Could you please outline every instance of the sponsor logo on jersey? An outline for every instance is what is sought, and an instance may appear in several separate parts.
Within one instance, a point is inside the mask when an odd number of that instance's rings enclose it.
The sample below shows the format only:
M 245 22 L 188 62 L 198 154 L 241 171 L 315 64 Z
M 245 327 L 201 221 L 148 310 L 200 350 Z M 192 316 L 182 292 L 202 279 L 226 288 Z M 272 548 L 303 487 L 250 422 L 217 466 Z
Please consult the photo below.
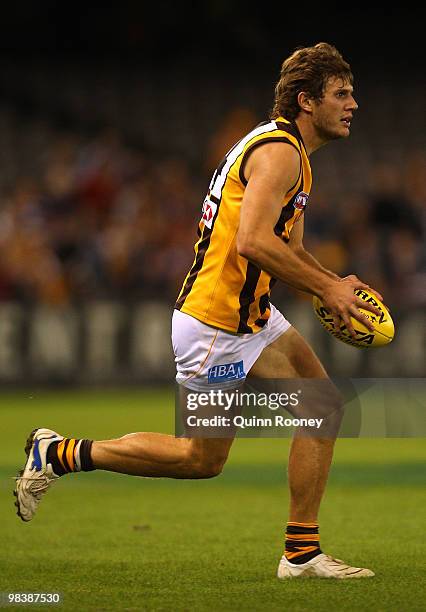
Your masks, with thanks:
M 206 198 L 203 203 L 202 216 L 202 220 L 205 225 L 210 229 L 212 228 L 212 224 L 215 214 L 217 210 L 217 204 Z
M 208 383 L 217 383 L 222 382 L 226 380 L 237 380 L 245 377 L 243 361 L 242 360 L 235 363 L 231 363 L 219 365 L 214 366 L 208 370 Z
M 299 210 L 304 210 L 306 207 L 309 196 L 310 195 L 302 191 L 303 192 L 298 193 L 294 201 L 294 207 Z

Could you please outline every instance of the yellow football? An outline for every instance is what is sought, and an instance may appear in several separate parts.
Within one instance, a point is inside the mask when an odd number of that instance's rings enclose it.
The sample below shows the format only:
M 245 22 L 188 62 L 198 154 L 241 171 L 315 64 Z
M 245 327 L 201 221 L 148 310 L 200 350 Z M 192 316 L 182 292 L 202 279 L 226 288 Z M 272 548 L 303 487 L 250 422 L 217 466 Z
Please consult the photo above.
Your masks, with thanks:
M 332 335 L 336 338 L 347 344 L 360 348 L 380 347 L 388 344 L 393 340 L 395 332 L 393 321 L 388 310 L 384 304 L 372 293 L 362 289 L 357 289 L 354 293 L 364 301 L 372 304 L 380 310 L 381 314 L 378 316 L 367 310 L 360 308 L 359 309 L 374 325 L 374 331 L 370 331 L 367 327 L 352 317 L 351 321 L 356 333 L 356 337 L 352 337 L 343 323 L 339 329 L 335 329 L 334 323 L 329 309 L 325 307 L 321 299 L 316 296 L 313 297 L 313 307 L 315 313 L 323 327 Z

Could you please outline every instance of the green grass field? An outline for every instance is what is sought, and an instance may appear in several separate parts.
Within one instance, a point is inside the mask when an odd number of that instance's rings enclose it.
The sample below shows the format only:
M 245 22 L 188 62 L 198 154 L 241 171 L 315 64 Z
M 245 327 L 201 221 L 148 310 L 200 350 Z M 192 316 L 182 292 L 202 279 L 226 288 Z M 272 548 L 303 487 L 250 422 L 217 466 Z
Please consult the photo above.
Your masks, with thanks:
M 34 521 L 25 525 L 15 514 L 12 477 L 24 461 L 23 449 L 28 432 L 38 426 L 47 426 L 67 435 L 100 439 L 120 436 L 128 432 L 150 430 L 174 433 L 173 392 L 154 390 L 4 392 L 0 399 L 1 432 L 0 489 L 1 552 L 0 592 L 60 592 L 64 610 L 285 610 L 424 610 L 423 590 L 425 549 L 424 528 L 426 492 L 424 485 L 425 444 L 423 439 L 339 439 L 334 463 L 320 518 L 322 549 L 353 564 L 373 568 L 376 578 L 356 581 L 305 580 L 282 583 L 274 577 L 283 546 L 283 533 L 287 515 L 286 467 L 289 439 L 237 439 L 223 474 L 216 479 L 200 481 L 144 479 L 100 472 L 66 476 L 44 498 Z

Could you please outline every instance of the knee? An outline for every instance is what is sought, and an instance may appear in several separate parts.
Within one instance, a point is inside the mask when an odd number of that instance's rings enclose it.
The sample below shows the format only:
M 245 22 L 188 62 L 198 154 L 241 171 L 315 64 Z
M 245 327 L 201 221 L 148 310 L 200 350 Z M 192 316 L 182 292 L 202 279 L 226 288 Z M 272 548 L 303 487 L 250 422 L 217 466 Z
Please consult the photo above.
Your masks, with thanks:
M 216 477 L 220 474 L 226 461 L 226 457 L 220 456 L 208 456 L 189 451 L 188 455 L 186 459 L 189 475 L 187 477 L 197 479 L 204 479 Z
M 314 393 L 312 397 L 312 402 L 308 402 L 308 407 L 312 406 L 312 410 L 316 412 L 316 416 L 331 417 L 340 417 L 343 415 L 344 405 L 344 400 L 342 395 L 339 390 L 330 379 L 325 379 L 313 382 L 313 387 Z
M 216 459 L 212 459 L 199 461 L 194 462 L 192 466 L 193 470 L 194 478 L 203 479 L 212 478 L 217 476 L 221 474 L 225 461 L 226 460 Z

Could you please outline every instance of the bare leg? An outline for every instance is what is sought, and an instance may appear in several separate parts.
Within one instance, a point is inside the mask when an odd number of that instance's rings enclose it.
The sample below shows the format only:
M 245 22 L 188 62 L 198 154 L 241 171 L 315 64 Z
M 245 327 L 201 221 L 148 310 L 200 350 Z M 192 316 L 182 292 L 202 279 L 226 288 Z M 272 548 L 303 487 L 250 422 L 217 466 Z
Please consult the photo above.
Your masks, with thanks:
M 327 440 L 312 438 L 300 438 L 294 437 L 292 444 L 289 458 L 288 473 L 289 478 L 290 498 L 289 521 L 304 522 L 317 522 L 320 503 L 324 493 L 333 454 L 334 440 Z
M 290 451 L 288 469 L 290 493 L 290 505 L 289 520 L 300 522 L 313 522 L 317 520 L 320 503 L 323 495 L 333 454 L 335 439 L 323 439 L 305 436 L 300 437 L 294 436 Z M 304 378 L 327 379 L 327 375 L 322 365 L 312 350 L 302 337 L 294 328 L 290 329 L 263 351 L 261 355 L 251 370 L 250 374 L 260 378 Z
M 191 478 L 207 478 L 219 474 L 225 462 L 233 439 L 174 438 L 174 436 L 158 433 L 131 433 L 119 439 L 93 442 L 91 455 L 95 468 L 134 475 L 152 477 Z
M 175 437 L 167 434 L 138 432 L 125 435 L 120 439 L 97 441 L 92 444 L 91 457 L 95 468 L 133 475 L 149 477 L 192 478 L 209 478 L 219 474 L 226 460 L 233 441 L 232 433 L 228 438 L 211 438 L 193 437 Z M 180 401 L 183 415 L 185 415 L 187 391 L 184 387 L 180 387 Z

